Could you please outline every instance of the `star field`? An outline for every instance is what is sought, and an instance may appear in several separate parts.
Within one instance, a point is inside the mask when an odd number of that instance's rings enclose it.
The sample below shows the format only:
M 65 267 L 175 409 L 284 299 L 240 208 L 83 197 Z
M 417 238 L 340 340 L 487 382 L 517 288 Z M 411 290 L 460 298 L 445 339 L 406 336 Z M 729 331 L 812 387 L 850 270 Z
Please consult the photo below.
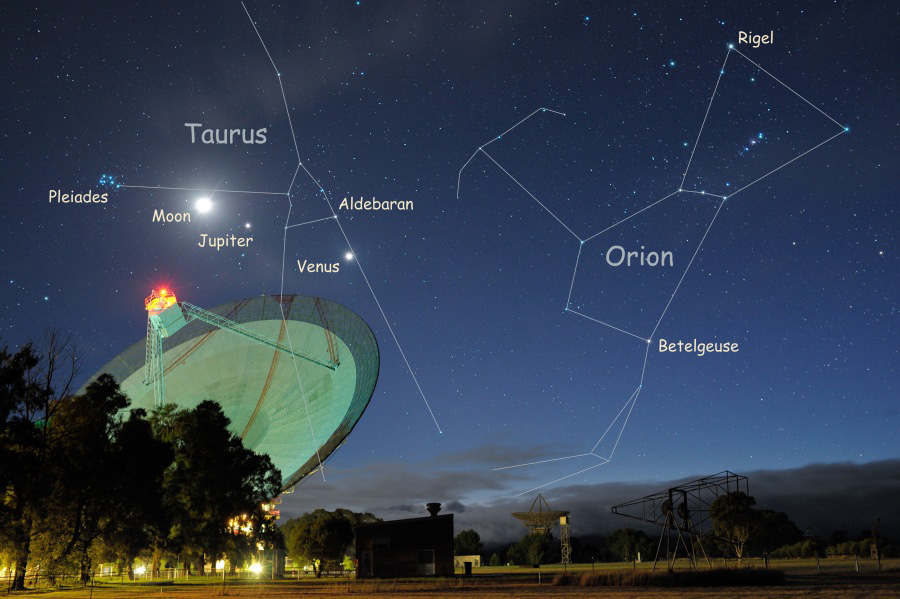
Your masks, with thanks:
M 579 243 L 484 157 L 470 165 L 457 200 L 457 170 L 476 147 L 542 105 L 567 114 L 536 118 L 490 146 L 490 153 L 581 236 L 602 229 L 678 188 L 723 58 L 739 29 L 776 30 L 776 44 L 742 51 L 841 121 L 851 131 L 727 201 L 658 332 L 667 338 L 739 341 L 742 353 L 730 357 L 650 354 L 647 380 L 613 463 L 573 481 L 590 482 L 897 457 L 897 212 L 896 205 L 893 31 L 897 10 L 875 2 L 791 6 L 670 3 L 612 8 L 589 3 L 456 2 L 383 4 L 350 1 L 291 5 L 252 2 L 247 5 L 280 71 L 276 76 L 239 3 L 166 7 L 6 6 L 2 22 L 9 58 L 2 112 L 4 148 L 0 339 L 13 346 L 57 326 L 80 343 L 84 377 L 144 334 L 143 299 L 153 286 L 166 285 L 186 300 L 204 307 L 279 290 L 282 257 L 342 262 L 340 276 L 302 277 L 294 267 L 285 269 L 285 293 L 321 295 L 350 307 L 370 323 L 380 343 L 383 369 L 370 408 L 332 464 L 425 463 L 442 455 L 487 444 L 551 447 L 562 456 L 598 435 L 634 388 L 645 348 L 613 331 L 563 312 Z M 724 195 L 747 183 L 739 178 L 822 142 L 818 127 L 834 126 L 750 66 L 728 60 L 724 91 L 684 187 Z M 329 220 L 290 229 L 283 249 L 287 197 L 212 192 L 213 211 L 193 213 L 200 192 L 119 188 L 119 184 L 285 192 L 297 165 L 283 100 L 287 100 L 302 160 L 336 201 L 349 196 L 415 201 L 415 211 L 402 213 L 339 212 L 355 255 Z M 600 237 L 574 297 L 580 306 L 617 311 L 636 322 L 659 315 L 641 304 L 654 289 L 653 279 L 604 280 Z M 709 202 L 699 197 L 633 234 L 688 248 L 709 221 Z M 223 128 L 268 128 L 265 145 L 191 145 L 188 122 Z M 353 260 L 360 259 L 444 431 L 438 436 Z M 298 180 L 292 191 L 291 224 L 331 217 L 316 185 Z M 251 248 L 228 252 L 197 248 L 199 234 L 254 236 Z M 48 190 L 109 192 L 109 203 L 85 206 L 47 202 Z M 191 224 L 150 222 L 156 209 L 192 212 Z M 525 475 L 544 483 L 549 469 Z

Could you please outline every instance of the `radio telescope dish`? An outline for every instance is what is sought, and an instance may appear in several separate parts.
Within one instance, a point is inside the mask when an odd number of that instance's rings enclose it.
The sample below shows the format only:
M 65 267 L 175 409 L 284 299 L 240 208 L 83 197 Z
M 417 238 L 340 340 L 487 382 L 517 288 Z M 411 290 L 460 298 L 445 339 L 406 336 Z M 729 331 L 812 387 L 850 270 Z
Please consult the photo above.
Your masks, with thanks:
M 314 471 L 345 441 L 371 400 L 379 374 L 380 356 L 375 336 L 362 318 L 342 305 L 320 298 L 295 295 L 276 295 L 244 299 L 223 304 L 208 311 L 184 302 L 179 305 L 188 319 L 162 341 L 160 370 L 165 387 L 165 402 L 191 409 L 206 399 L 218 402 L 231 422 L 231 432 L 241 437 L 245 446 L 257 452 L 268 454 L 282 473 L 282 488 L 287 490 Z M 154 385 L 147 382 L 147 340 L 142 338 L 102 367 L 91 380 L 103 373 L 111 374 L 131 400 L 131 408 L 155 409 Z

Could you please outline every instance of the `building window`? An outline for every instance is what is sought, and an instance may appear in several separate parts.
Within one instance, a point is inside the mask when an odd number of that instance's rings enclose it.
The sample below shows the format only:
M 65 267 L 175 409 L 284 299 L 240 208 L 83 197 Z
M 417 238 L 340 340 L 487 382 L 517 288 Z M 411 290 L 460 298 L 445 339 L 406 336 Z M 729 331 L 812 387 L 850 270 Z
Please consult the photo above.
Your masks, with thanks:
M 373 539 L 373 547 L 374 551 L 385 551 L 390 549 L 390 536 L 374 536 Z

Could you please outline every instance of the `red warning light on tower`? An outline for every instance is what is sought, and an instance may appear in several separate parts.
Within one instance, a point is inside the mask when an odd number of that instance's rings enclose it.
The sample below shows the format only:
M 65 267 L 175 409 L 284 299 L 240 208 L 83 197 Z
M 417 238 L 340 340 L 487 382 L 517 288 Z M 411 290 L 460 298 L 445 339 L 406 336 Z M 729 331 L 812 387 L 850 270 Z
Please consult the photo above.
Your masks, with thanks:
M 177 303 L 175 295 L 165 289 L 161 289 L 159 292 L 152 290 L 150 295 L 145 300 L 145 307 L 150 315 L 158 315 L 168 308 Z

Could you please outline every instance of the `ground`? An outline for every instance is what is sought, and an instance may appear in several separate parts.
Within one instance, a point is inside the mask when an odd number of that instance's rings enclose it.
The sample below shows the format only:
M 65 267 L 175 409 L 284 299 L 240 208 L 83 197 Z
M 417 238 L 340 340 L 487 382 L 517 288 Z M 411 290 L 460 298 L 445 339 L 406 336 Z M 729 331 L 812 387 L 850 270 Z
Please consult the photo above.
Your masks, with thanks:
M 359 581 L 343 579 L 310 579 L 273 581 L 255 580 L 228 580 L 224 590 L 226 596 L 235 597 L 277 599 L 350 596 L 360 599 L 398 597 L 405 599 L 436 598 L 479 599 L 565 597 L 603 597 L 613 599 L 647 597 L 653 599 L 686 598 L 786 599 L 801 598 L 846 599 L 883 599 L 900 597 L 900 560 L 886 560 L 881 572 L 875 571 L 875 564 L 868 560 L 860 562 L 860 572 L 856 573 L 854 561 L 830 559 L 821 561 L 821 573 L 817 572 L 815 560 L 783 560 L 772 563 L 786 573 L 786 583 L 778 586 L 709 588 L 607 587 L 552 586 L 552 580 L 563 568 L 556 566 L 546 566 L 538 570 L 522 568 L 481 568 L 482 575 L 471 578 L 416 580 Z M 221 597 L 223 592 L 221 580 L 209 578 L 183 583 L 96 583 L 93 588 L 44 589 L 11 594 L 26 596 L 38 595 L 54 599 L 99 599 L 151 597 L 204 598 Z M 616 572 L 630 564 L 596 564 L 595 569 Z M 592 564 L 580 564 L 567 569 L 579 572 L 591 572 Z M 637 567 L 648 568 L 648 563 Z

